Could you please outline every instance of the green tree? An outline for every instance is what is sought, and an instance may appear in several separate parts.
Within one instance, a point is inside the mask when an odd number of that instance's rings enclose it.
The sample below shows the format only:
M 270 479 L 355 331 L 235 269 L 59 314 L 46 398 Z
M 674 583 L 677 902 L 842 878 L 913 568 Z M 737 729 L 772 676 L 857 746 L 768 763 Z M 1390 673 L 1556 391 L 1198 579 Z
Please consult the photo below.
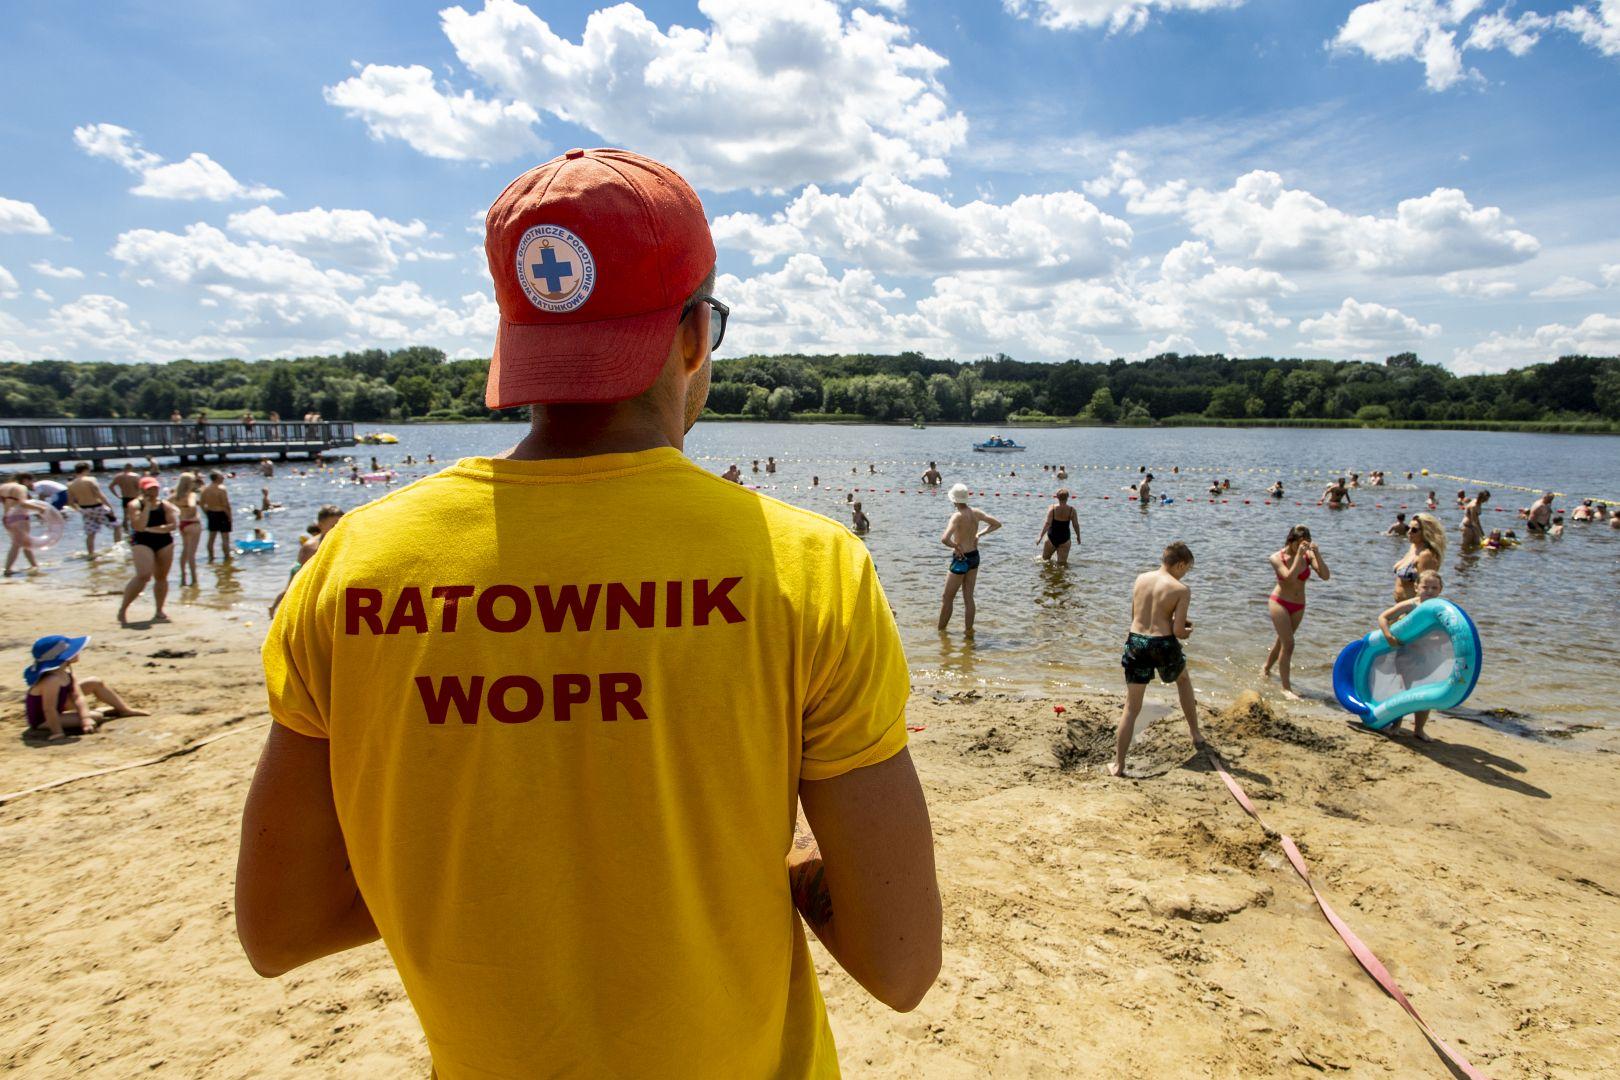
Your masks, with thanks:
M 767 413 L 772 420 L 783 420 L 789 418 L 795 401 L 795 393 L 789 386 L 780 386 L 770 392 L 767 401 Z
M 1106 423 L 1113 423 L 1119 418 L 1119 410 L 1112 392 L 1106 385 L 1098 388 L 1093 394 L 1083 414 L 1086 418 Z
M 397 380 L 394 386 L 407 418 L 421 417 L 433 410 L 435 397 L 435 388 L 431 380 L 423 375 L 409 375 Z
M 278 363 L 272 368 L 261 392 L 261 396 L 265 409 L 275 411 L 284 418 L 291 418 L 299 414 L 300 385 L 297 378 L 289 364 Z
M 1244 387 L 1239 384 L 1228 384 L 1216 388 L 1205 411 L 1205 415 L 1219 419 L 1240 419 L 1246 416 L 1248 395 Z
M 770 391 L 760 386 L 751 386 L 741 411 L 744 415 L 758 419 L 764 419 L 768 418 Z

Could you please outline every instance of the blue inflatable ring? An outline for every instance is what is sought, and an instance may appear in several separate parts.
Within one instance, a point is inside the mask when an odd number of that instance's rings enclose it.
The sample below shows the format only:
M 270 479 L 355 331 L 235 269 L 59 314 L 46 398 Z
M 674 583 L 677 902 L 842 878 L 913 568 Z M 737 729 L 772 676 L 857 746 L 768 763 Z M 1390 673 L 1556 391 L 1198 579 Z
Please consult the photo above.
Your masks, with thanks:
M 1378 630 L 1348 644 L 1337 657 L 1333 673 L 1334 692 L 1340 704 L 1370 729 L 1381 730 L 1413 712 L 1455 708 L 1470 696 L 1478 682 L 1482 663 L 1482 650 L 1476 626 L 1464 610 L 1447 600 L 1437 598 L 1422 603 L 1392 627 L 1391 633 L 1402 644 L 1392 647 Z
M 265 552 L 274 551 L 278 543 L 272 539 L 264 540 L 244 538 L 235 541 L 235 545 L 239 551 L 246 553 L 255 552 Z

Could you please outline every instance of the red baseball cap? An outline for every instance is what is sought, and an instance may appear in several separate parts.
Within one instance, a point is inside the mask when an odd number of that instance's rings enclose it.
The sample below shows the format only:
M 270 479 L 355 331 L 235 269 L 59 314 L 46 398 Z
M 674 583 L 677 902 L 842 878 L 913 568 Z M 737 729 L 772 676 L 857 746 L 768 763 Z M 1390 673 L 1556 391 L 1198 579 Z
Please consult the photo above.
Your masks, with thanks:
M 574 149 L 517 177 L 493 203 L 486 216 L 486 252 L 501 318 L 486 387 L 486 404 L 495 409 L 531 404 L 611 402 L 633 398 L 648 389 L 662 370 L 682 306 L 716 264 L 715 249 L 701 201 L 682 177 L 662 164 L 622 149 Z
M 148 476 L 141 478 L 138 482 L 138 488 L 143 490 L 146 489 L 153 489 L 161 487 L 160 482 L 156 477 Z

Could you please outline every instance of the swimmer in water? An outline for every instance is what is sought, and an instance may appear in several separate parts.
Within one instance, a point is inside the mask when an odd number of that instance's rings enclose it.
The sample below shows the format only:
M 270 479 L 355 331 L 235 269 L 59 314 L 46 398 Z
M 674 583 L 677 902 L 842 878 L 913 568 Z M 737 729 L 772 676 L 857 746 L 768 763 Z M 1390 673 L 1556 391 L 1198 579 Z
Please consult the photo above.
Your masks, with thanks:
M 1284 548 L 1268 557 L 1275 579 L 1275 584 L 1269 596 L 1267 607 L 1276 635 L 1262 670 L 1263 678 L 1269 679 L 1274 667 L 1278 669 L 1283 696 L 1291 700 L 1300 700 L 1291 687 L 1291 661 L 1295 646 L 1295 637 L 1304 617 L 1306 605 L 1306 583 L 1314 572 L 1324 582 L 1330 580 L 1330 573 L 1306 525 L 1296 525 L 1287 535 Z
M 1328 485 L 1322 495 L 1322 499 L 1327 505 L 1329 509 L 1337 510 L 1354 504 L 1349 495 L 1349 486 L 1342 476 Z
M 1285 493 L 1283 483 L 1278 479 L 1267 492 L 1271 498 L 1280 500 L 1284 498 Z
M 1191 636 L 1193 626 L 1188 614 L 1191 589 L 1181 581 L 1194 565 L 1193 555 L 1186 544 L 1178 541 L 1165 548 L 1159 568 L 1137 576 L 1132 591 L 1132 622 L 1121 661 L 1128 689 L 1116 740 L 1116 756 L 1108 771 L 1114 777 L 1124 777 L 1126 758 L 1147 686 L 1156 674 L 1162 682 L 1175 683 L 1195 750 L 1201 751 L 1205 748 L 1197 724 L 1196 701 L 1181 642 Z
M 1056 474 L 1056 479 L 1062 481 L 1068 479 L 1068 473 L 1066 465 L 1060 465 Z
M 775 474 L 777 470 L 775 459 L 768 456 L 765 470 L 768 475 Z
M 1480 547 L 1484 539 L 1484 532 L 1481 519 L 1481 511 L 1490 498 L 1490 491 L 1482 489 L 1473 500 L 1465 502 L 1463 506 L 1464 516 L 1461 526 L 1461 548 L 1465 551 L 1475 550 Z
M 1056 502 L 1050 506 L 1036 542 L 1042 545 L 1042 561 L 1050 561 L 1055 554 L 1058 565 L 1066 565 L 1072 543 L 1078 538 L 1079 532 L 1077 512 L 1069 503 L 1070 493 L 1067 488 L 1056 491 Z
M 1564 519 L 1562 515 L 1555 515 L 1549 534 L 1552 539 L 1562 539 L 1565 530 Z
M 1539 500 L 1528 509 L 1527 516 L 1527 531 L 1533 534 L 1544 534 L 1548 532 L 1552 515 L 1552 504 L 1555 496 L 1549 492 L 1542 495 Z
M 967 504 L 972 491 L 964 484 L 958 483 L 950 489 L 948 496 L 953 504 L 953 512 L 941 537 L 941 543 L 953 550 L 938 622 L 939 631 L 946 630 L 953 613 L 955 597 L 960 590 L 963 600 L 966 634 L 972 635 L 976 611 L 974 592 L 980 560 L 978 544 L 983 537 L 1001 527 L 1001 521 L 990 515 Z
M 1468 501 L 1465 490 L 1459 489 L 1456 494 L 1457 508 L 1462 509 L 1466 506 Z
M 1216 480 L 1211 483 L 1207 493 L 1213 496 L 1222 494 L 1222 488 L 1219 480 Z
M 942 481 L 942 475 L 938 469 L 936 462 L 931 460 L 928 464 L 928 467 L 920 477 L 922 483 L 930 487 L 939 485 Z
M 812 475 L 812 487 L 819 487 L 819 475 Z
M 1144 508 L 1149 505 L 1151 498 L 1151 485 L 1154 478 L 1153 474 L 1147 473 L 1144 478 L 1137 486 L 1137 496 L 1139 504 Z
M 852 513 L 852 531 L 858 536 L 866 536 L 870 530 L 870 522 L 863 510 L 861 502 L 853 502 L 851 507 Z
M 1397 513 L 1395 520 L 1386 530 L 1384 535 L 1405 537 L 1408 531 L 1409 527 L 1407 523 L 1405 513 Z
M 739 468 L 734 462 L 726 469 L 720 478 L 734 483 L 741 484 L 741 473 Z
M 757 474 L 760 470 L 760 463 L 758 459 L 753 459 L 751 463 L 751 471 Z
M 1392 634 L 1392 626 L 1411 613 L 1420 603 L 1439 597 L 1443 589 L 1443 580 L 1436 570 L 1428 570 L 1419 575 L 1413 595 L 1397 603 L 1379 616 L 1379 627 L 1386 641 L 1393 647 L 1400 647 L 1401 641 Z M 1414 737 L 1424 741 L 1431 741 L 1431 736 L 1425 734 L 1424 728 L 1430 716 L 1430 710 L 1422 710 L 1412 714 L 1414 725 Z M 1396 720 L 1388 729 L 1392 734 L 1400 731 L 1404 718 Z
M 1428 494 L 1426 502 L 1427 509 L 1431 511 L 1437 510 L 1439 507 L 1436 491 L 1431 490 Z

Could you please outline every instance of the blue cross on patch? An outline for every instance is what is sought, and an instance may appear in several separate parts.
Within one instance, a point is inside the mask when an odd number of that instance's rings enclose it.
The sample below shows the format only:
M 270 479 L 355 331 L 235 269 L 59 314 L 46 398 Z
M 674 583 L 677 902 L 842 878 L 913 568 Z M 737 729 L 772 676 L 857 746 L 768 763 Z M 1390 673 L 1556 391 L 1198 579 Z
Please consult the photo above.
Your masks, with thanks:
M 541 249 L 541 258 L 539 263 L 531 265 L 531 272 L 536 279 L 545 281 L 547 292 L 556 293 L 561 291 L 563 278 L 574 276 L 575 271 L 571 262 L 557 260 L 555 248 L 547 247 Z

